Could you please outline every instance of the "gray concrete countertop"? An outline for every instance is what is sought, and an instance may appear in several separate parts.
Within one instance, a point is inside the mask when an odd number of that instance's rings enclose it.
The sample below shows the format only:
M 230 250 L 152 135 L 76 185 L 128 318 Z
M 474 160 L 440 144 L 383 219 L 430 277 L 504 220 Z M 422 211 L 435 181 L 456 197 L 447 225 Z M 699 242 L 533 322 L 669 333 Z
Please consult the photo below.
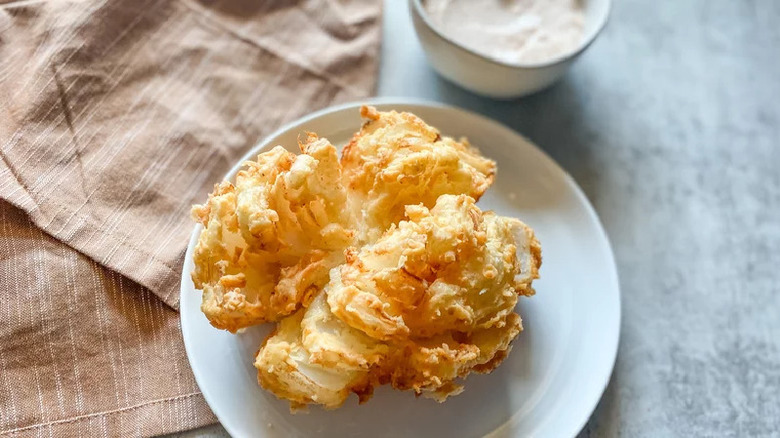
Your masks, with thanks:
M 577 180 L 598 212 L 613 244 L 621 280 L 623 315 L 620 349 L 611 383 L 581 437 L 724 436 L 778 436 L 780 432 L 780 0 L 615 1 L 608 27 L 564 79 L 551 89 L 517 101 L 496 101 L 477 97 L 439 78 L 428 66 L 411 26 L 405 0 L 387 0 L 379 95 L 416 97 L 445 102 L 485 114 L 519 131 L 545 150 Z M 214 426 L 175 436 L 183 438 L 228 436 L 220 426 Z

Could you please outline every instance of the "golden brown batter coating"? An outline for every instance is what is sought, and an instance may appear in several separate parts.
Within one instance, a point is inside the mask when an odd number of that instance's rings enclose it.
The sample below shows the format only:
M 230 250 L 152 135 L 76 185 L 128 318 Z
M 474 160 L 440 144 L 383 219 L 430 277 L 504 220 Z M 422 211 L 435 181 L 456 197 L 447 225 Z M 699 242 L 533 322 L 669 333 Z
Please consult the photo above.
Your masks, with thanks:
M 278 321 L 277 327 L 258 350 L 255 360 L 260 385 L 297 408 L 312 404 L 337 409 L 354 391 L 362 402 L 369 399 L 375 386 L 387 384 L 441 401 L 463 390 L 459 381 L 471 372 L 490 373 L 508 354 L 511 342 L 522 330 L 521 320 L 515 309 L 519 296 L 529 296 L 541 262 L 541 249 L 531 229 L 519 220 L 481 211 L 475 202 L 493 182 L 496 165 L 465 141 L 440 136 L 438 131 L 410 113 L 382 112 L 363 106 L 360 114 L 368 120 L 345 148 L 339 160 L 335 146 L 311 133 L 300 146 L 301 154 L 293 154 L 279 146 L 260 155 L 237 174 L 235 185 L 225 181 L 215 187 L 206 204 L 193 207 L 193 215 L 204 227 L 194 253 L 195 268 L 192 275 L 196 287 L 203 291 L 202 310 L 213 326 L 231 331 L 264 322 Z

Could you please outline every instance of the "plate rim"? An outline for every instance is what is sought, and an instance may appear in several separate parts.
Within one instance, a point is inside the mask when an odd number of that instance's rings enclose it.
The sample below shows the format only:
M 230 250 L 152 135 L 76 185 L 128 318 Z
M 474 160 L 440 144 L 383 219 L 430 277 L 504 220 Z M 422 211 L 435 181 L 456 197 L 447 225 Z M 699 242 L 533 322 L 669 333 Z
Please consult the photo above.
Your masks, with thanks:
M 621 334 L 622 312 L 622 295 L 617 267 L 610 239 L 594 207 L 574 178 L 539 146 L 525 136 L 509 126 L 476 112 L 440 102 L 408 97 L 372 97 L 333 105 L 315 111 L 284 124 L 259 140 L 227 171 L 222 180 L 230 179 L 241 168 L 244 162 L 250 159 L 266 146 L 269 140 L 291 130 L 300 125 L 329 114 L 350 109 L 358 109 L 363 105 L 412 105 L 457 112 L 478 119 L 492 129 L 506 130 L 519 137 L 534 148 L 552 167 L 561 172 L 577 199 L 584 207 L 589 218 L 595 225 L 604 243 L 601 249 L 605 251 L 607 261 L 606 268 L 610 271 L 609 280 L 615 293 L 616 305 L 615 321 L 612 323 L 616 326 L 611 332 L 615 334 L 607 350 L 610 356 L 608 371 L 599 376 L 601 390 L 592 397 L 586 397 L 584 403 L 588 408 L 583 417 L 571 422 L 578 425 L 570 436 L 575 437 L 583 430 L 603 396 L 614 372 Z M 193 356 L 191 344 L 186 335 L 185 320 L 189 321 L 189 317 L 179 304 L 179 322 L 188 363 L 199 389 L 211 411 L 230 436 L 239 436 L 223 419 L 214 407 L 213 399 L 203 389 L 201 382 L 202 378 L 193 366 Z M 190 259 L 202 228 L 201 224 L 195 224 L 189 239 L 181 275 L 180 290 L 180 303 L 186 299 L 185 284 L 192 279 L 186 269 L 186 261 Z

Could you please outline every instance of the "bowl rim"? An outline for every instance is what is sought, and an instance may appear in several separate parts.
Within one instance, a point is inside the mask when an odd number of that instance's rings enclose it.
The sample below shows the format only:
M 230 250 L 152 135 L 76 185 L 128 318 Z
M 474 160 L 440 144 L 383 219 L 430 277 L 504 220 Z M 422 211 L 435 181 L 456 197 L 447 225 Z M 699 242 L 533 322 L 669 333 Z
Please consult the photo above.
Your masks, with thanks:
M 417 15 L 430 30 L 440 38 L 461 50 L 492 64 L 504 67 L 527 69 L 543 68 L 562 64 L 571 60 L 577 57 L 593 43 L 598 35 L 602 32 L 609 20 L 612 6 L 612 0 L 604 0 L 606 3 L 606 12 L 601 16 L 596 29 L 589 37 L 585 39 L 572 51 L 568 52 L 564 55 L 552 58 L 546 61 L 527 63 L 502 61 L 465 46 L 454 40 L 439 30 L 430 20 L 427 12 L 422 4 L 422 0 L 409 0 L 412 13 Z

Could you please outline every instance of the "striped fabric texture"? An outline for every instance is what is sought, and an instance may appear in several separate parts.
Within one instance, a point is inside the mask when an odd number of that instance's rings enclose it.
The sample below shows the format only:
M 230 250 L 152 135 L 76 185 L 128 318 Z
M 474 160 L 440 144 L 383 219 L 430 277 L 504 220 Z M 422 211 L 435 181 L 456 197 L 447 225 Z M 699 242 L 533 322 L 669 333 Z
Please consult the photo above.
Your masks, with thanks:
M 255 143 L 283 123 L 333 103 L 359 99 L 372 93 L 376 79 L 381 2 L 360 0 L 261 1 L 257 0 L 123 0 L 53 1 L 0 2 L 0 436 L 146 436 L 189 429 L 216 421 L 198 391 L 186 360 L 176 311 L 183 254 L 193 225 L 189 217 L 190 204 L 201 201 L 230 166 Z

